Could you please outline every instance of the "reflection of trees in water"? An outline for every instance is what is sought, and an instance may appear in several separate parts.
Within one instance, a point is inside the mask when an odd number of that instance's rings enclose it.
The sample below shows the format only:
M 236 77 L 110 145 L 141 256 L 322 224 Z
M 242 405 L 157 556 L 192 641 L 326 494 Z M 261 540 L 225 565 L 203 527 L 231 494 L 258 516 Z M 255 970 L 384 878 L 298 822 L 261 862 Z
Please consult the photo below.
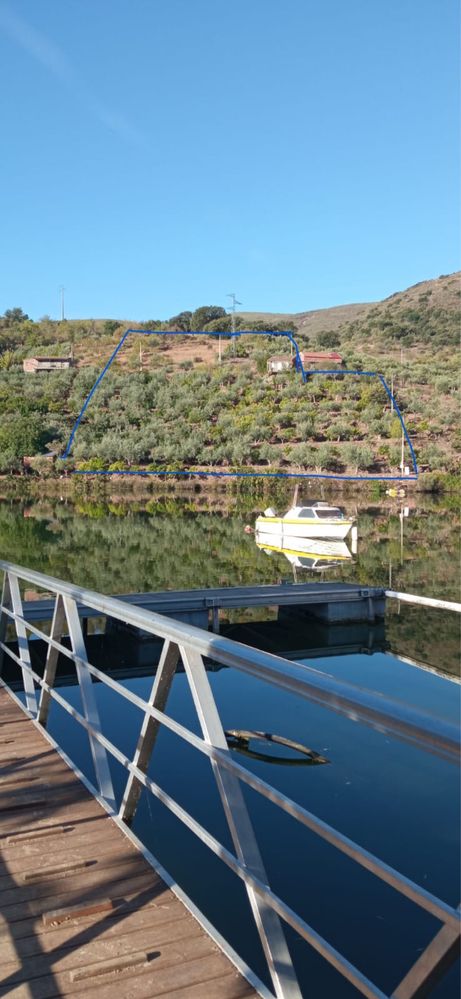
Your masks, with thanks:
M 394 601 L 386 620 L 386 637 L 390 644 L 391 651 L 420 663 L 459 677 L 460 667 L 460 614 L 402 604 L 399 611 Z
M 243 527 L 253 516 L 249 511 L 228 516 L 194 511 L 193 498 L 182 503 L 167 497 L 162 501 L 152 500 L 142 508 L 134 508 L 127 503 L 83 500 L 74 506 L 47 501 L 46 505 L 34 504 L 25 511 L 18 505 L 0 504 L 0 550 L 2 557 L 104 592 L 121 592 L 164 589 L 177 589 L 276 582 L 279 578 L 292 580 L 291 567 L 282 554 L 267 555 L 257 549 L 252 536 L 244 534 Z M 301 580 L 347 580 L 366 584 L 388 586 L 390 563 L 393 588 L 457 600 L 459 577 L 457 550 L 459 546 L 458 519 L 455 513 L 447 511 L 427 512 L 412 511 L 403 524 L 403 548 L 399 514 L 376 506 L 358 513 L 358 554 L 353 562 L 331 569 L 322 577 L 300 572 Z
M 244 521 L 212 515 L 153 516 L 148 513 L 128 513 L 123 517 L 103 509 L 101 504 L 92 509 L 88 506 L 82 515 L 58 506 L 52 523 L 34 519 L 24 520 L 16 508 L 0 506 L 0 547 L 3 557 L 104 592 L 124 592 L 140 590 L 175 589 L 272 582 L 274 578 L 274 566 L 257 550 L 252 538 L 243 533 Z M 279 566 L 275 575 L 281 575 Z
M 281 553 L 268 557 L 242 529 L 250 514 L 224 516 L 219 513 L 194 512 L 193 500 L 178 501 L 168 497 L 163 500 L 150 500 L 142 510 L 121 502 L 85 501 L 73 506 L 49 502 L 25 508 L 0 502 L 0 553 L 3 558 L 107 593 L 273 583 L 282 578 L 292 582 L 291 566 Z M 302 581 L 340 580 L 387 587 L 391 563 L 393 589 L 458 600 L 459 584 L 459 534 L 457 514 L 448 511 L 416 512 L 404 520 L 402 550 L 400 514 L 376 507 L 359 513 L 359 550 L 355 561 L 332 569 L 320 577 L 307 571 L 298 575 Z M 388 615 L 387 637 L 396 652 L 455 673 L 459 666 L 459 617 L 454 614 L 429 613 L 419 608 L 402 607 L 399 617 L 393 604 Z M 248 613 L 261 619 L 263 612 L 259 609 Z

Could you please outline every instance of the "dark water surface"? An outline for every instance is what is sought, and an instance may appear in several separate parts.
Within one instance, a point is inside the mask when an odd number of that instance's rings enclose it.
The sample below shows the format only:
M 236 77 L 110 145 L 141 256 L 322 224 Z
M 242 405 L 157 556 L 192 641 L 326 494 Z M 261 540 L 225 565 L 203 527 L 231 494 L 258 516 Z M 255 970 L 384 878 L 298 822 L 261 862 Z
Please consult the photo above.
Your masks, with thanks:
M 358 551 L 353 560 L 317 574 L 291 566 L 283 554 L 266 555 L 243 530 L 258 508 L 200 510 L 189 502 L 151 501 L 146 508 L 101 503 L 13 505 L 0 503 L 0 556 L 101 591 L 120 592 L 290 581 L 349 580 L 458 600 L 458 517 L 450 510 L 421 506 L 402 516 L 400 506 L 342 503 L 347 511 L 358 513 Z M 434 894 L 456 906 L 459 901 L 459 770 L 445 761 L 229 668 L 207 673 L 225 728 L 260 729 L 283 734 L 320 752 L 331 762 L 318 766 L 290 766 L 234 754 L 249 769 Z M 272 888 L 323 936 L 389 995 L 441 925 L 248 788 L 244 792 Z M 227 626 L 235 638 L 282 652 L 320 670 L 394 698 L 451 721 L 459 720 L 459 686 L 454 680 L 458 656 L 458 623 L 456 616 L 401 606 L 366 641 L 359 627 L 326 630 L 299 620 L 288 630 L 259 609 L 245 615 L 235 611 Z M 253 968 L 266 979 L 260 947 L 242 885 L 164 806 L 143 792 L 133 829 Z M 209 761 L 163 728 L 157 742 L 149 775 L 226 846 L 233 849 Z M 351 999 L 359 994 L 289 929 L 286 935 L 305 996 Z M 131 758 L 142 721 L 138 710 L 99 683 L 95 686 L 104 734 Z M 50 718 L 50 731 L 93 780 L 92 760 L 78 725 L 55 703 Z M 185 674 L 176 674 L 167 712 L 199 735 L 200 729 Z M 432 994 L 443 999 L 456 999 L 460 983 L 454 968 Z M 145 698 L 150 693 L 151 676 L 125 678 L 124 685 Z M 111 767 L 119 801 L 127 775 L 116 762 Z M 61 692 L 78 708 L 82 707 L 76 686 L 65 686 Z M 125 664 L 137 659 L 133 645 L 124 656 Z M 429 668 L 422 670 L 401 657 Z

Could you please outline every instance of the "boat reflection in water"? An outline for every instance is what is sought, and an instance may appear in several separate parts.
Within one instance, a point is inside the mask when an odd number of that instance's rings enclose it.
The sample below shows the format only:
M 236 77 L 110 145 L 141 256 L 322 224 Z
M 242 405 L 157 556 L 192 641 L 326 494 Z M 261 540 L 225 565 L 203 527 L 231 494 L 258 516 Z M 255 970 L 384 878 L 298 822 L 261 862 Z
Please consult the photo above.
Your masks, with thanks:
M 294 537 L 287 535 L 279 536 L 256 529 L 255 534 L 255 540 L 258 547 L 269 555 L 276 553 L 283 554 L 295 569 L 305 569 L 317 572 L 321 572 L 351 561 L 357 550 L 357 532 L 353 530 L 351 540 L 351 550 L 344 541 L 327 539 Z

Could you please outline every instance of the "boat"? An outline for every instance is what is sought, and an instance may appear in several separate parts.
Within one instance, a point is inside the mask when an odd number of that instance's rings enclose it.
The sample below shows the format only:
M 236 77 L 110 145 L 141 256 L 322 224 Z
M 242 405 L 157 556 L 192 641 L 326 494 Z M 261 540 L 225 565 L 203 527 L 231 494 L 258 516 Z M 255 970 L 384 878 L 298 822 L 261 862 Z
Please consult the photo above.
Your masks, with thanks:
M 320 571 L 339 566 L 344 563 L 352 560 L 352 554 L 345 542 L 341 541 L 291 537 L 287 535 L 282 539 L 278 538 L 273 534 L 257 530 L 255 534 L 255 540 L 259 549 L 270 555 L 277 553 L 283 554 L 293 567 Z
M 321 538 L 339 540 L 344 540 L 353 527 L 355 522 L 352 518 L 346 518 L 341 509 L 324 502 L 314 502 L 309 504 L 292 506 L 285 515 L 280 516 L 271 508 L 265 509 L 264 514 L 256 518 L 255 531 L 263 532 L 277 538 L 277 544 L 286 537 L 297 538 Z

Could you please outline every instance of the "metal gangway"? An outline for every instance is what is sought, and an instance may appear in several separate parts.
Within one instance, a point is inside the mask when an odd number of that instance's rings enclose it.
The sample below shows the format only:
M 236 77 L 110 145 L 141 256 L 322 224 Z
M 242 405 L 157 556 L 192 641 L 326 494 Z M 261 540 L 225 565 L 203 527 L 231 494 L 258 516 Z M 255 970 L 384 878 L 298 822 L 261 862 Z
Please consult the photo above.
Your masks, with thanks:
M 23 685 L 25 705 L 11 690 L 11 696 L 95 797 L 115 823 L 165 877 L 169 877 L 130 830 L 143 787 L 156 798 L 210 849 L 244 884 L 269 971 L 271 991 L 203 917 L 202 924 L 264 999 L 299 999 L 301 992 L 283 929 L 286 923 L 364 996 L 385 999 L 386 994 L 300 916 L 270 886 L 241 786 L 247 786 L 368 872 L 438 920 L 441 928 L 392 993 L 392 999 L 413 999 L 429 994 L 459 953 L 460 912 L 377 857 L 239 763 L 232 756 L 205 668 L 205 659 L 226 666 L 311 702 L 459 765 L 459 741 L 456 726 L 374 692 L 139 607 L 1 560 L 4 577 L 0 611 L 0 665 L 5 656 L 15 664 Z M 233 852 L 225 846 L 147 773 L 159 731 L 162 725 L 209 760 L 231 835 Z M 132 626 L 163 640 L 162 650 L 149 698 L 144 700 L 89 662 L 80 609 L 89 607 L 93 613 Z M 131 759 L 102 733 L 93 681 L 99 681 L 141 711 L 138 745 Z M 52 699 L 79 724 L 88 737 L 97 783 L 91 783 L 46 730 Z M 201 728 L 200 736 L 166 714 L 166 704 L 179 660 L 183 664 Z M 25 617 L 22 592 L 24 583 L 54 597 L 50 634 Z M 83 706 L 81 712 L 71 705 L 55 687 L 57 665 L 60 654 L 74 662 Z M 33 669 L 28 637 L 42 639 L 47 649 L 43 677 Z M 121 803 L 117 805 L 109 764 L 110 755 L 127 771 Z M 196 906 L 170 879 L 169 883 L 197 918 Z M 411 600 L 411 596 L 389 592 L 387 597 Z M 446 609 L 461 611 L 460 605 L 444 603 Z M 67 635 L 70 648 L 62 642 Z

